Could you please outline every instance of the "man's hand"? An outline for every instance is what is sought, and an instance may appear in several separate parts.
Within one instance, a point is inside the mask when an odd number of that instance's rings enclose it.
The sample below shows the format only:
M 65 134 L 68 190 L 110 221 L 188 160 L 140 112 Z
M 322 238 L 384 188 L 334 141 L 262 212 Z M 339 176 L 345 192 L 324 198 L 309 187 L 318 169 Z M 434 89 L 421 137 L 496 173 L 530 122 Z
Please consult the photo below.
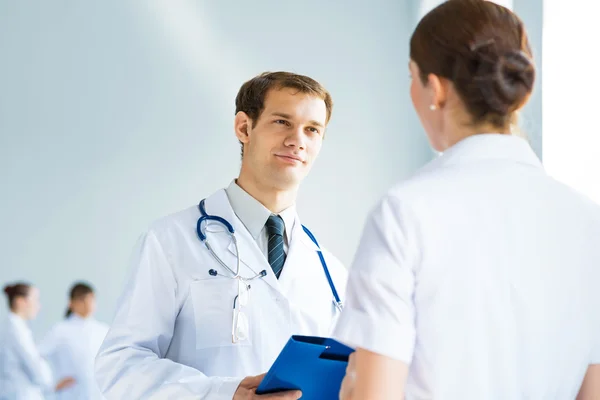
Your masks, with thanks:
M 289 391 L 270 394 L 262 395 L 257 395 L 255 392 L 265 375 L 266 374 L 252 377 L 247 377 L 242 380 L 234 395 L 233 400 L 259 400 L 263 399 L 288 400 L 298 400 L 301 396 L 301 391 Z
M 56 392 L 67 389 L 73 386 L 76 382 L 74 378 L 70 377 L 67 377 L 62 379 L 56 384 L 55 389 Z

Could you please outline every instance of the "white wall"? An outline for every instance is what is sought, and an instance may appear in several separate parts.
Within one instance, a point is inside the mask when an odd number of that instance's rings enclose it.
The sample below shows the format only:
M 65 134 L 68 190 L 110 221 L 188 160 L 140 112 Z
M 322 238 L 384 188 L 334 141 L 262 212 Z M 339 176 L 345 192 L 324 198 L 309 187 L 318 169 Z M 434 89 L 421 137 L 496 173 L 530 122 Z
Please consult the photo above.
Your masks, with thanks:
M 335 103 L 333 118 L 320 158 L 302 189 L 298 204 L 302 219 L 346 264 L 351 261 L 367 211 L 386 188 L 429 160 L 431 156 L 408 97 L 408 37 L 415 23 L 411 3 L 392 0 L 357 1 L 332 1 L 306 0 L 300 3 L 270 0 L 205 2 L 131 1 L 74 2 L 65 0 L 49 2 L 0 1 L 0 175 L 2 191 L 0 198 L 0 285 L 20 278 L 34 282 L 42 291 L 43 309 L 33 328 L 38 336 L 64 313 L 67 287 L 76 279 L 87 279 L 97 287 L 100 300 L 98 318 L 110 320 L 128 268 L 127 260 L 136 238 L 153 219 L 191 205 L 232 180 L 239 170 L 239 149 L 232 130 L 235 94 L 243 81 L 264 70 L 291 70 L 315 77 L 332 92 Z
M 544 103 L 544 159 L 547 170 L 554 177 L 581 192 L 600 204 L 600 128 L 598 122 L 598 93 L 600 93 L 600 83 L 597 78 L 596 68 L 600 63 L 600 56 L 598 52 L 598 26 L 596 13 L 581 11 L 591 7 L 592 3 L 576 0 L 567 3 L 556 0 L 545 0 L 544 5 L 544 74 L 545 78 Z
M 435 7 L 444 2 L 444 0 L 419 0 L 419 16 L 421 17 L 431 10 Z M 501 5 L 508 8 L 512 10 L 513 6 L 514 0 L 490 0 L 497 4 Z M 515 1 L 521 1 L 517 0 Z

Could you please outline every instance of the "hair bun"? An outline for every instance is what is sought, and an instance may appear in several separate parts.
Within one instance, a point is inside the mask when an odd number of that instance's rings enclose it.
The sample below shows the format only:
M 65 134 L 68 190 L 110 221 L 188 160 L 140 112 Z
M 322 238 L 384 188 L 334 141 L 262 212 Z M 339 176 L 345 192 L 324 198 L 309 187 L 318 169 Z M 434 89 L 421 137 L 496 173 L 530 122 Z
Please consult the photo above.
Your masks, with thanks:
M 4 287 L 4 291 L 7 295 L 10 294 L 13 288 L 13 286 L 11 285 L 7 285 Z
M 502 93 L 508 101 L 515 103 L 519 107 L 532 91 L 535 78 L 535 69 L 532 59 L 524 52 L 520 50 L 518 51 L 511 51 L 500 57 L 497 68 L 499 86 Z
M 535 68 L 532 60 L 528 54 L 520 50 L 512 50 L 499 57 L 492 67 L 488 64 L 491 70 L 485 71 L 483 76 L 477 76 L 484 99 L 491 111 L 503 116 L 511 113 L 523 106 L 532 91 L 535 79 Z

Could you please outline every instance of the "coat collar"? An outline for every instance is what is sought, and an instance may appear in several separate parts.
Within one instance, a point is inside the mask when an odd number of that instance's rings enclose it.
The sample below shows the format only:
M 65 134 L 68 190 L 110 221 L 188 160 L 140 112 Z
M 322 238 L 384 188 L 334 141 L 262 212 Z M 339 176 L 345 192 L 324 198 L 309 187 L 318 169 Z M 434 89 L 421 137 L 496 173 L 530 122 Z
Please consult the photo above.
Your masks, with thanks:
M 225 190 L 219 190 L 205 200 L 205 207 L 208 214 L 222 217 L 233 226 L 241 261 L 240 266 L 240 275 L 247 278 L 259 274 L 262 270 L 266 271 L 266 276 L 261 279 L 275 290 L 285 295 L 293 281 L 297 277 L 305 275 L 312 269 L 308 266 L 313 264 L 315 259 L 318 263 L 317 248 L 303 230 L 299 217 L 295 215 L 288 252 L 284 268 L 279 280 L 275 276 L 266 258 L 258 246 L 254 238 L 246 227 L 234 212 Z M 208 239 L 217 253 L 232 270 L 236 270 L 237 251 L 233 241 L 220 228 L 220 233 L 208 233 Z
M 425 169 L 447 165 L 465 164 L 484 161 L 500 160 L 524 164 L 540 168 L 542 167 L 542 163 L 532 149 L 529 143 L 524 139 L 515 135 L 487 133 L 469 136 L 448 149 L 438 158 L 431 162 Z

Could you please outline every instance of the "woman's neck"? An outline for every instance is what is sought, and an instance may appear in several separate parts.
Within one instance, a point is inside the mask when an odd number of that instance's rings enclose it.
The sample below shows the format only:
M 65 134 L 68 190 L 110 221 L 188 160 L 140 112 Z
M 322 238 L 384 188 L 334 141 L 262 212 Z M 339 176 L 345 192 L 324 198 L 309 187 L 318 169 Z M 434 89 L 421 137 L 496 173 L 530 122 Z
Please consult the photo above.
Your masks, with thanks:
M 507 134 L 511 134 L 510 128 L 502 128 L 489 124 L 480 124 L 471 126 L 459 125 L 453 126 L 449 128 L 444 136 L 443 151 L 444 151 L 466 138 L 475 135 L 488 133 Z
M 27 316 L 26 312 L 18 310 L 11 310 L 12 313 L 22 319 L 26 321 L 29 319 Z

